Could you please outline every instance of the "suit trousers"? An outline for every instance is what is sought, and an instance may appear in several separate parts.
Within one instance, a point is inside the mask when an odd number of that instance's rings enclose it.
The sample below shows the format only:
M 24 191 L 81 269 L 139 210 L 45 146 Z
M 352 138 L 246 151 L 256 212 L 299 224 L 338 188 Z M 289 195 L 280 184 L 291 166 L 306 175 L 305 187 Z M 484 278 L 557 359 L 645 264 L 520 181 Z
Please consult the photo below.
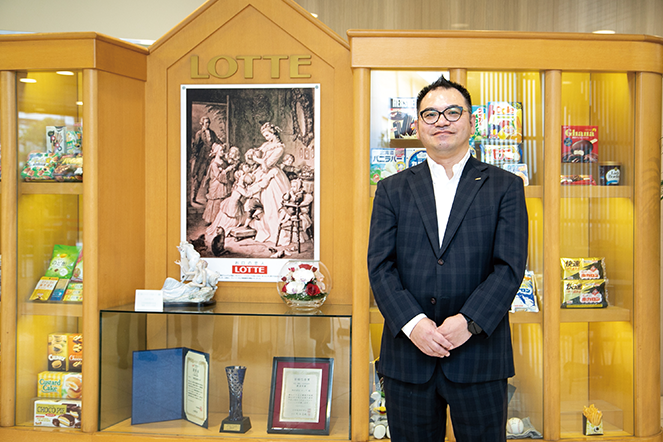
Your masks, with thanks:
M 447 418 L 446 413 L 448 404 L 454 434 L 458 442 L 506 442 L 507 402 L 507 379 L 476 383 L 455 383 L 446 378 L 438 363 L 433 376 L 426 384 L 414 384 L 400 381 L 392 378 L 384 377 L 384 388 L 388 422 L 392 442 L 444 442 Z

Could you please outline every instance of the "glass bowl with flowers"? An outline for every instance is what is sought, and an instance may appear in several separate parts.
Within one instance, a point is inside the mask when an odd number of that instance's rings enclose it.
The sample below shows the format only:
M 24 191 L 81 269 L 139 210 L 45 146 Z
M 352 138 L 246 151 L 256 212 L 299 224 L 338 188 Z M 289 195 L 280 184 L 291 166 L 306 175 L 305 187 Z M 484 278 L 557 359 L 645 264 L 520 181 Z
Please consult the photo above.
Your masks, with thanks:
M 285 263 L 281 270 L 279 279 L 277 283 L 277 289 L 279 294 L 282 299 L 289 307 L 300 310 L 311 310 L 316 309 L 323 305 L 331 289 L 332 283 L 330 274 L 327 268 L 322 262 L 315 260 L 291 260 Z

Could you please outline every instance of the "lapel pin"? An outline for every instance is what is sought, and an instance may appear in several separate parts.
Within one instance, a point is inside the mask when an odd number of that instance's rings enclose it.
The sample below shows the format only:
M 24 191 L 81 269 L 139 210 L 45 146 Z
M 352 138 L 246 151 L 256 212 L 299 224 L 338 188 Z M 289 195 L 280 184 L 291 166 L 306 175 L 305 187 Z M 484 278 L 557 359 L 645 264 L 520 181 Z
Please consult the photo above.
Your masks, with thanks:
M 478 177 L 474 179 L 477 181 L 482 179 L 480 178 L 482 177 Z

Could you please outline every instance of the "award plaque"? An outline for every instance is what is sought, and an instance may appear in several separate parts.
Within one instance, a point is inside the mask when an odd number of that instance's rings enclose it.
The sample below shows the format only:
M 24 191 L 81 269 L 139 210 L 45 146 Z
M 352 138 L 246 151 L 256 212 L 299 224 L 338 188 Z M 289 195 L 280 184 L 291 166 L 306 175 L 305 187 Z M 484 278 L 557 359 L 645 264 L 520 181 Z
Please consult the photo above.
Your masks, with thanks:
M 243 417 L 242 405 L 243 385 L 246 371 L 246 367 L 242 366 L 229 366 L 225 368 L 228 381 L 230 406 L 229 409 L 229 416 L 223 420 L 220 428 L 220 432 L 225 432 L 246 433 L 251 427 L 250 417 Z
M 333 358 L 289 358 L 275 357 L 273 364 L 272 381 L 267 433 L 274 433 L 322 435 L 329 435 L 330 426 L 331 399 L 333 372 Z

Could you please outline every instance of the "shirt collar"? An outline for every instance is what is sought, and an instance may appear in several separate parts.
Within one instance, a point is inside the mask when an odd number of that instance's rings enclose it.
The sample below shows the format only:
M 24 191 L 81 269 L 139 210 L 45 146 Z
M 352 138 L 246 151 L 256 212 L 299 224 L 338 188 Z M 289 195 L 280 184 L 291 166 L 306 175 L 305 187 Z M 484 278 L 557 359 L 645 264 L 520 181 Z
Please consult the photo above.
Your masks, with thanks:
M 434 182 L 438 182 L 439 180 L 443 180 L 443 182 L 447 182 L 453 179 L 459 179 L 460 174 L 464 168 L 470 156 L 470 152 L 469 147 L 467 151 L 461 160 L 457 163 L 452 166 L 452 171 L 453 175 L 451 179 L 447 177 L 445 168 L 441 165 L 430 158 L 430 156 L 427 156 L 427 162 L 429 166 L 431 173 L 432 178 Z

